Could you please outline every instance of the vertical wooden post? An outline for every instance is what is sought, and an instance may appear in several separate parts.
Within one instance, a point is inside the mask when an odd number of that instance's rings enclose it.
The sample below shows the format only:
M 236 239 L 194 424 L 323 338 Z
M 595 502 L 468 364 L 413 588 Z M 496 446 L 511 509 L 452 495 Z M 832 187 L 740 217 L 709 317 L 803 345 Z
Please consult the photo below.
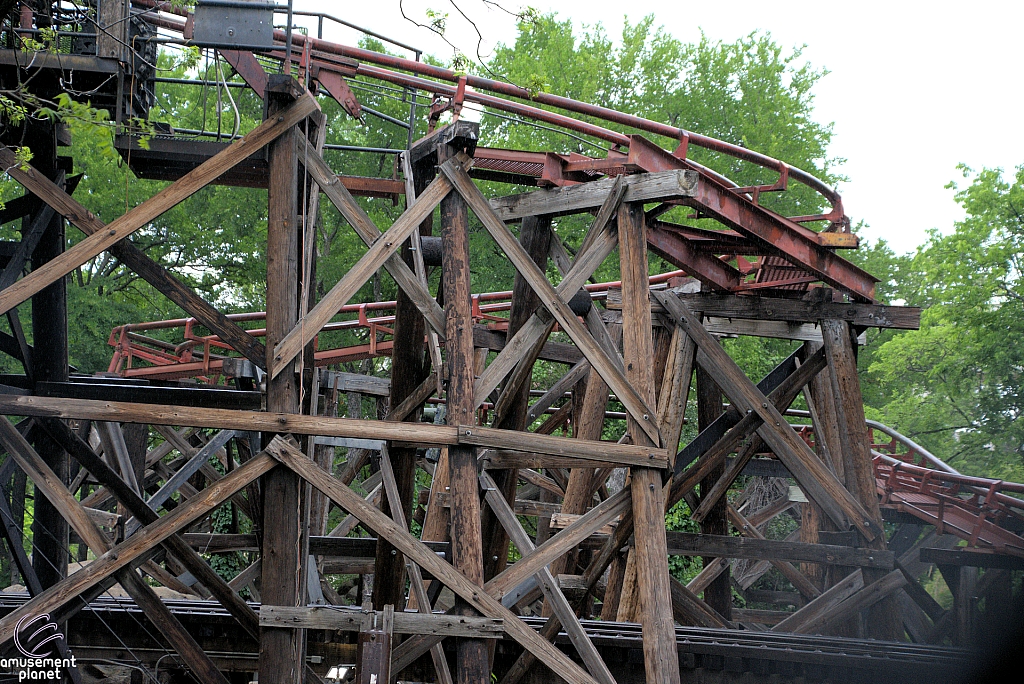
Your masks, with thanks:
M 35 352 L 32 357 L 34 381 L 68 382 L 68 326 L 65 279 L 61 278 L 31 298 L 31 305 Z M 53 504 L 41 495 L 35 498 L 33 529 L 33 566 L 44 590 L 66 576 L 67 565 L 68 524 Z M 56 178 L 58 171 L 56 126 L 50 122 L 31 122 L 25 143 L 34 151 L 33 162 L 37 169 L 51 179 Z M 46 228 L 32 256 L 32 269 L 37 269 L 63 253 L 65 245 L 64 219 L 55 214 Z M 34 446 L 45 463 L 64 484 L 68 485 L 69 459 L 64 450 L 42 431 L 37 431 Z M 34 215 L 23 222 L 24 228 L 32 224 Z
M 712 377 L 703 367 L 698 366 L 696 372 L 696 383 L 698 418 L 698 432 L 702 431 L 712 423 L 724 412 L 722 391 Z M 704 590 L 704 601 L 728 620 L 731 620 L 731 612 L 732 602 L 730 580 L 730 570 L 728 566 Z M 701 530 L 703 534 L 728 535 L 727 499 L 724 495 L 701 522 Z M 708 473 L 707 477 L 700 482 L 701 495 L 707 494 L 724 474 L 726 469 L 725 462 Z M 711 565 L 717 559 L 703 556 L 704 567 Z
M 475 410 L 473 393 L 474 377 L 474 358 L 469 239 L 468 228 L 468 207 L 461 196 L 452 191 L 441 203 L 443 280 L 446 322 L 447 424 L 452 425 L 474 425 Z M 450 485 L 451 545 L 455 567 L 472 582 L 482 586 L 484 577 L 481 530 L 481 512 L 475 453 L 471 447 L 455 445 L 448 448 Z M 490 680 L 487 645 L 483 639 L 459 639 L 457 643 L 457 683 L 462 684 L 487 684 Z M 438 163 L 444 163 L 459 151 L 452 146 L 443 144 L 438 150 Z M 461 600 L 456 603 L 456 611 L 462 614 L 473 614 L 472 609 Z
M 482 528 L 484 532 L 484 556 L 485 578 L 490 578 L 503 570 L 507 562 L 509 538 L 489 507 L 483 509 Z M 522 221 L 519 240 L 531 258 L 544 271 L 546 266 L 551 238 L 551 216 L 527 216 Z M 506 335 L 507 339 L 511 339 L 533 314 L 539 303 L 539 299 L 522 275 L 517 272 L 514 281 L 508 329 Z M 522 384 L 500 423 L 493 425 L 497 428 L 512 430 L 525 430 L 530 386 L 528 381 Z M 518 481 L 516 470 L 501 470 L 491 473 L 499 491 L 509 504 L 514 506 L 515 494 Z
M 400 287 L 397 294 L 390 390 L 390 407 L 396 407 L 415 390 L 429 372 L 424 363 L 424 338 L 426 331 L 424 318 L 410 298 Z M 385 605 L 390 604 L 400 610 L 404 609 L 405 565 L 404 555 L 384 539 L 378 541 L 374 569 L 375 590 L 373 596 L 373 605 L 376 610 L 383 610 Z M 401 447 L 389 442 L 387 452 L 394 472 L 404 519 L 409 520 L 412 516 L 412 502 L 415 485 L 415 448 Z M 414 169 L 413 186 L 417 196 L 428 186 L 434 175 L 433 166 L 416 165 Z M 419 225 L 420 236 L 431 236 L 433 223 L 431 214 Z M 410 240 L 401 249 L 402 257 L 410 267 L 414 266 Z M 384 497 L 382 512 L 393 518 L 391 497 Z M 405 420 L 418 423 L 422 411 L 418 407 Z M 407 207 L 412 200 L 406 197 Z
M 269 156 L 267 270 L 267 365 L 271 365 L 274 347 L 292 328 L 298 320 L 299 243 L 300 232 L 297 220 L 298 185 L 295 147 L 297 130 L 293 128 L 270 145 Z M 298 476 L 286 468 L 277 468 L 266 475 L 263 485 L 264 506 L 262 582 L 261 593 L 263 602 L 268 605 L 297 606 L 305 604 L 306 577 L 302 544 L 304 522 L 301 518 L 300 483 Z M 297 684 L 302 681 L 305 630 L 261 627 L 259 681 L 286 684 Z M 298 378 L 290 369 L 267 382 L 267 411 L 297 414 L 300 410 Z M 289 104 L 298 85 L 288 76 L 274 75 L 268 87 L 268 116 L 273 116 Z
M 882 522 L 863 407 L 863 402 L 857 370 L 853 331 L 845 320 L 828 319 L 820 321 L 826 355 L 830 371 L 840 440 L 846 487 L 861 504 L 873 521 L 881 527 Z M 880 639 L 897 640 L 903 637 L 903 629 L 895 597 L 891 595 L 872 606 L 868 612 L 868 636 Z M 883 570 L 863 568 L 865 585 L 875 581 L 887 574 Z M 885 535 L 879 535 L 868 544 L 871 548 L 886 549 Z
M 668 684 L 677 684 L 680 680 L 674 625 L 670 601 L 671 591 L 668 572 L 662 473 L 654 469 L 634 468 L 631 474 L 631 482 L 637 576 L 640 600 L 644 656 L 647 681 Z M 649 406 L 656 406 L 652 363 L 653 351 L 645 219 L 642 203 L 629 203 L 620 205 L 618 216 L 623 307 L 623 350 L 627 379 Z M 651 444 L 646 432 L 630 417 L 629 430 L 635 444 Z

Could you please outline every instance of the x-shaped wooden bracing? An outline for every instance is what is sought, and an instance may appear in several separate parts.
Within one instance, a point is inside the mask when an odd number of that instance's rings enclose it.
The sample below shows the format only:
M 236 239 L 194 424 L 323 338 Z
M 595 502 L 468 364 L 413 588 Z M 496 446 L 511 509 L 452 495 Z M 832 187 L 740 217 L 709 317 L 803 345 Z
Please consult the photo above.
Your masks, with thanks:
M 616 246 L 615 234 L 611 219 L 625 192 L 624 184 L 616 183 L 600 211 L 577 259 L 558 287 L 552 286 L 473 183 L 465 170 L 470 161 L 465 155 L 454 158 L 438 167 L 441 173 L 385 233 L 381 233 L 313 148 L 303 139 L 298 142 L 298 154 L 311 176 L 370 248 L 367 252 L 313 309 L 297 323 L 275 348 L 269 374 L 274 378 L 288 367 L 301 350 L 379 268 L 385 267 L 419 309 L 437 335 L 444 336 L 444 314 L 423 283 L 398 255 L 401 245 L 452 189 L 460 194 L 541 300 L 543 304 L 655 443 L 660 444 L 656 413 L 650 409 L 625 379 L 619 363 L 599 344 L 568 307 L 567 301 L 580 288 Z M 513 337 L 477 383 L 474 393 L 478 406 L 512 370 L 526 350 L 546 336 L 550 319 L 539 312 Z

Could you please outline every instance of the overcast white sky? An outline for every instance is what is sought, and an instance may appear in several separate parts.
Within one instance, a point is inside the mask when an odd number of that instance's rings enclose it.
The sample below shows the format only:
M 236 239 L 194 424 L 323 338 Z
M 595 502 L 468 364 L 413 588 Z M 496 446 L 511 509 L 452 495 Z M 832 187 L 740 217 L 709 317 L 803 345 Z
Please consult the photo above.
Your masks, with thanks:
M 528 3 L 543 12 L 555 11 L 579 24 L 603 23 L 612 39 L 620 35 L 624 14 L 634 23 L 649 13 L 681 41 L 698 41 L 702 29 L 710 38 L 730 41 L 756 30 L 768 31 L 784 48 L 807 44 L 803 55 L 813 64 L 831 71 L 816 87 L 816 118 L 823 122 L 836 122 L 831 154 L 848 160 L 841 170 L 851 180 L 841 186 L 846 211 L 853 221 L 866 220 L 868 239 L 885 238 L 897 252 L 911 251 L 924 240 L 930 227 L 946 231 L 963 215 L 945 184 L 960 177 L 955 165 L 962 162 L 974 168 L 1001 167 L 1010 172 L 1024 161 L 1020 37 L 1024 19 L 1024 2 L 977 0 L 971 3 L 936 1 L 783 2 L 736 0 L 727 3 L 579 0 L 501 1 L 512 10 Z M 447 61 L 452 50 L 433 35 L 401 19 L 398 0 L 353 3 L 324 0 L 297 0 L 296 8 L 321 10 L 422 48 Z M 516 34 L 514 18 L 480 0 L 457 0 L 457 4 L 477 22 L 485 38 L 484 53 L 496 42 L 513 43 Z M 447 0 L 405 0 L 405 13 L 422 21 L 426 7 L 449 12 L 448 36 L 470 55 L 475 54 L 475 35 Z M 353 34 L 330 28 L 324 38 L 351 43 Z

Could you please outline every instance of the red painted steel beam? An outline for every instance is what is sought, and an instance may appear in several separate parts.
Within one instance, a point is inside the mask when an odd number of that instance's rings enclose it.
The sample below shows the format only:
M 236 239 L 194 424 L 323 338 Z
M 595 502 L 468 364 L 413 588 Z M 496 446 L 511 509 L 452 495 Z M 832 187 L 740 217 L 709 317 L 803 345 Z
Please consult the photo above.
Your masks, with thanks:
M 777 254 L 829 284 L 868 302 L 873 302 L 876 278 L 820 245 L 814 233 L 760 206 L 701 173 L 694 194 L 683 202 L 714 218 L 739 233 L 758 242 L 770 253 Z M 687 161 L 677 158 L 640 136 L 635 135 L 631 137 L 628 159 L 629 163 L 650 172 L 692 168 Z
M 689 240 L 667 230 L 656 221 L 648 225 L 647 234 L 648 246 L 660 256 L 708 286 L 718 291 L 730 291 L 740 286 L 742 277 L 739 271 L 707 251 L 695 249 Z

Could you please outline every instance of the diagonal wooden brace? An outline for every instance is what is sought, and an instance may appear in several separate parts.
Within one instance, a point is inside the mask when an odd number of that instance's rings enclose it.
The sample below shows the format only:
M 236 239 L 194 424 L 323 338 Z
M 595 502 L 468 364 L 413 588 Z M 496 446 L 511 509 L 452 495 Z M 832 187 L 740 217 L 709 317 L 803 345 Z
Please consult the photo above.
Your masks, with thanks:
M 8 311 L 138 230 L 215 180 L 238 164 L 293 127 L 319 108 L 314 97 L 308 92 L 275 117 L 266 120 L 250 132 L 204 163 L 155 195 L 106 226 L 104 230 L 93 234 L 19 281 L 0 292 L 0 313 Z M 13 166 L 9 163 L 5 163 L 5 171 Z
M 127 239 L 111 246 L 108 251 L 155 288 L 259 367 L 265 370 L 266 352 L 263 344 L 231 322 L 211 305 L 198 296 L 194 291 L 179 280 L 167 269 L 147 256 Z M 0 163 L 8 170 L 8 174 L 36 196 L 41 198 L 56 211 L 89 236 L 107 231 L 107 225 L 33 167 L 23 167 L 17 163 L 9 149 L 0 148 Z
M 369 247 L 381 236 L 380 231 L 322 158 L 305 139 L 300 137 L 297 143 L 299 159 L 321 190 L 350 224 L 363 242 Z M 420 310 L 434 333 L 444 339 L 445 327 L 443 311 L 417 276 L 397 254 L 392 254 L 384 263 L 384 267 Z
M 451 184 L 443 177 L 438 177 L 431 184 L 387 231 L 379 236 L 370 248 L 346 274 L 317 304 L 311 311 L 301 318 L 275 348 L 272 362 L 268 372 L 271 378 L 277 377 L 337 312 L 387 260 L 396 255 L 399 249 L 413 231 L 418 229 L 420 223 L 451 190 Z

